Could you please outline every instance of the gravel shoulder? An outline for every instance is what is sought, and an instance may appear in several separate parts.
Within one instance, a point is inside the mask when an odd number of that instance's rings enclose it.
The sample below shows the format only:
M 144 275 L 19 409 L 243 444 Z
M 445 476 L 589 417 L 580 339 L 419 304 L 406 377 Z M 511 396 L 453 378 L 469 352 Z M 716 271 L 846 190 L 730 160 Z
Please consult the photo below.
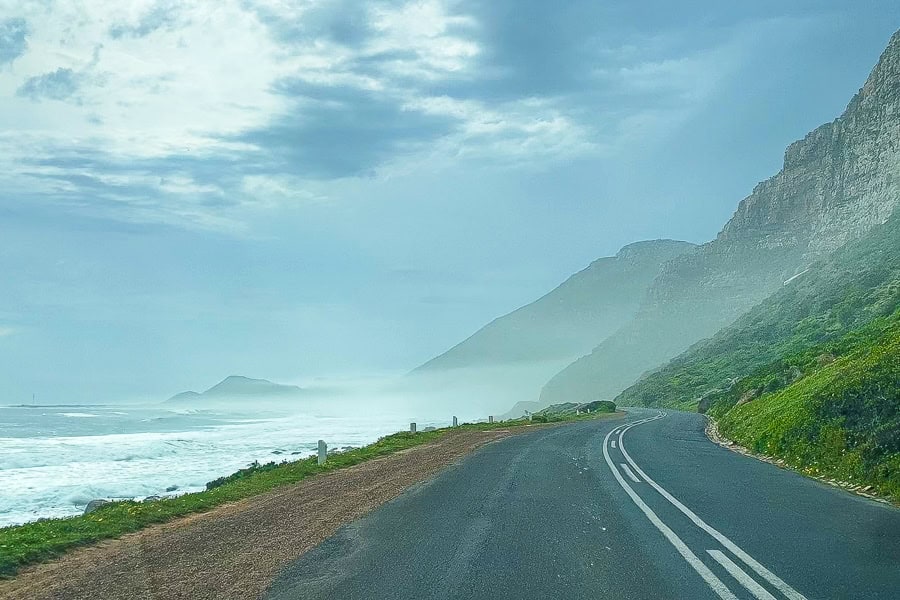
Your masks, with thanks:
M 479 431 L 452 431 L 434 442 L 319 476 L 201 514 L 191 516 L 68 553 L 56 561 L 24 569 L 15 579 L 0 581 L 0 598 L 9 599 L 157 599 L 244 599 L 261 597 L 281 568 L 334 533 L 342 525 L 356 519 L 398 496 L 408 487 L 425 480 L 484 444 L 542 426 Z

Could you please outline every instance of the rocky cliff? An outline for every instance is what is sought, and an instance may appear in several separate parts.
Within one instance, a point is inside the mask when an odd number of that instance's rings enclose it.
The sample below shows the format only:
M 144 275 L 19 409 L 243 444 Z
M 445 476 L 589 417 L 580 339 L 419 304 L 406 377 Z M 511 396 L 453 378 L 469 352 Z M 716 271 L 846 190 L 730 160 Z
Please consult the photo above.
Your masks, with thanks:
M 758 185 L 742 203 L 716 239 L 668 263 L 653 285 L 634 319 L 592 351 L 553 377 L 542 391 L 542 402 L 581 401 L 612 398 L 646 371 L 666 361 L 700 339 L 709 336 L 782 286 L 784 281 L 806 269 L 809 264 L 886 220 L 900 200 L 900 32 L 894 35 L 870 77 L 839 119 L 820 127 L 787 148 L 782 171 Z

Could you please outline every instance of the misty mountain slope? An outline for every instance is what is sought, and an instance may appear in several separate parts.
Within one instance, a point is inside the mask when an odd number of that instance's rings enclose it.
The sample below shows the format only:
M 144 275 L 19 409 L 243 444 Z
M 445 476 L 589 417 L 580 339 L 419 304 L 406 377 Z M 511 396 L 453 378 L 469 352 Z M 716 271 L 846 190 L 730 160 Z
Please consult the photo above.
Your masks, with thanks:
M 303 394 L 304 390 L 298 386 L 278 384 L 262 379 L 256 379 L 233 375 L 227 377 L 222 381 L 201 393 L 190 391 L 182 392 L 170 398 L 167 402 L 179 402 L 217 400 L 235 400 L 259 398 L 287 398 Z
M 553 377 L 542 390 L 541 401 L 549 403 L 613 398 L 645 373 L 730 323 L 818 259 L 887 220 L 900 198 L 900 31 L 894 35 L 873 72 L 839 119 L 820 127 L 786 149 L 783 170 L 760 185 L 747 197 L 716 239 L 668 263 L 651 288 L 636 317 L 592 351 Z
M 613 257 L 600 258 L 541 298 L 493 321 L 462 342 L 416 369 L 419 373 L 439 369 L 480 368 L 515 363 L 569 360 L 588 351 L 605 337 L 617 329 L 635 314 L 646 291 L 664 263 L 696 247 L 692 243 L 669 240 L 637 242 L 623 248 Z
M 655 372 L 650 373 L 620 394 L 615 401 L 628 405 L 673 405 L 693 407 L 702 399 L 701 410 L 725 397 L 736 394 L 740 397 L 750 390 L 733 383 L 772 363 L 837 338 L 880 317 L 891 313 L 900 307 L 900 209 L 885 224 L 877 226 L 864 238 L 849 243 L 824 259 L 812 265 L 810 269 L 709 339 L 699 342 Z

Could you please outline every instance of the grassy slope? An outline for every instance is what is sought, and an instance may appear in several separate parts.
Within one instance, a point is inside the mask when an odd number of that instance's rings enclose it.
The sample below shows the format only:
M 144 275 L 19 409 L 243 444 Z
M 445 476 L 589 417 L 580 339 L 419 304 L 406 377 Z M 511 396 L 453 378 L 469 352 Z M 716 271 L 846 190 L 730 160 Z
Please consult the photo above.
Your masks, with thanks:
M 0 528 L 0 577 L 12 577 L 23 566 L 52 559 L 70 549 L 121 536 L 157 523 L 161 523 L 194 513 L 205 512 L 223 504 L 240 500 L 266 492 L 280 486 L 295 483 L 314 475 L 346 467 L 436 440 L 452 430 L 483 430 L 528 424 L 526 419 L 494 423 L 465 424 L 455 429 L 447 428 L 413 434 L 404 432 L 387 436 L 368 446 L 344 452 L 330 454 L 327 462 L 320 467 L 314 457 L 291 462 L 265 464 L 242 470 L 210 483 L 206 491 L 149 502 L 128 501 L 111 503 L 89 514 L 70 518 L 45 520 L 12 527 Z M 566 417 L 557 420 L 570 421 L 604 417 L 609 413 Z
M 693 409 L 702 397 L 711 405 L 731 389 L 733 383 L 765 365 L 835 339 L 897 309 L 900 303 L 900 215 L 896 214 L 885 224 L 876 228 L 865 238 L 840 249 L 827 259 L 813 265 L 809 271 L 711 338 L 698 343 L 660 369 L 647 375 L 615 399 L 621 405 L 670 406 Z
M 720 399 L 709 411 L 718 420 L 720 432 L 755 451 L 784 458 L 787 463 L 809 474 L 833 477 L 861 485 L 871 485 L 881 494 L 900 502 L 900 314 L 900 309 L 891 316 L 877 319 L 867 326 L 830 342 L 778 360 L 739 382 L 741 391 Z M 745 401 L 734 405 L 738 393 Z

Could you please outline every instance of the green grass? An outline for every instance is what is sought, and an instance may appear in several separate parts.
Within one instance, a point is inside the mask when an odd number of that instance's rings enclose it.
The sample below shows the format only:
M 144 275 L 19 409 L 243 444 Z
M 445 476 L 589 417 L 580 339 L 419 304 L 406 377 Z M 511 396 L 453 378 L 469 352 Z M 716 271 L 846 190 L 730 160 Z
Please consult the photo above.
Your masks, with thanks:
M 900 314 L 899 310 L 891 316 L 877 319 L 867 326 L 833 341 L 777 361 L 737 383 L 733 391 L 709 409 L 724 435 L 759 453 L 782 458 L 789 465 L 810 475 L 834 478 L 854 484 L 874 487 L 874 492 L 900 503 Z M 744 401 L 736 404 L 735 397 L 743 397 Z
M 149 502 L 124 501 L 111 503 L 89 514 L 69 518 L 45 520 L 12 527 L 0 528 L 0 578 L 12 577 L 24 566 L 52 559 L 73 548 L 113 538 L 186 515 L 208 511 L 220 505 L 254 496 L 284 485 L 295 483 L 315 475 L 347 467 L 436 440 L 451 431 L 484 430 L 526 425 L 527 421 L 523 419 L 492 423 L 463 424 L 454 429 L 448 428 L 414 433 L 402 432 L 383 437 L 371 445 L 343 452 L 330 453 L 325 465 L 319 466 L 315 457 L 288 462 L 255 465 L 209 483 L 205 491 Z M 579 416 L 561 420 L 580 420 L 608 416 L 609 413 Z

